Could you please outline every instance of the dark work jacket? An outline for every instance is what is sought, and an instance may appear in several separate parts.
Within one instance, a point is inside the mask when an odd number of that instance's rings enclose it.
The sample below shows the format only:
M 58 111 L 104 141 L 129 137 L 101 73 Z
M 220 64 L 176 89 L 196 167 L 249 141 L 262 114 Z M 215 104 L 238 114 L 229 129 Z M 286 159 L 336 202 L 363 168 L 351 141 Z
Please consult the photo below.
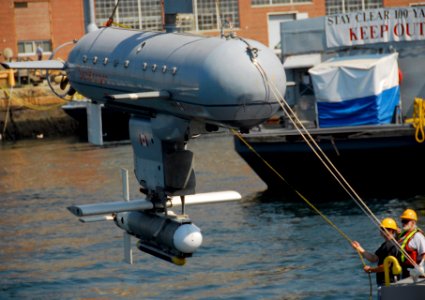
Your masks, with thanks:
M 377 255 L 379 259 L 378 262 L 378 266 L 383 264 L 384 263 L 384 259 L 388 256 L 393 256 L 398 259 L 398 254 L 399 252 L 392 240 L 388 240 L 381 244 L 381 246 L 376 250 L 375 255 Z M 385 279 L 384 272 L 378 272 L 380 273 L 376 273 L 376 281 L 378 286 L 384 285 L 385 281 Z M 392 272 L 390 267 L 390 281 L 394 283 L 394 276 Z

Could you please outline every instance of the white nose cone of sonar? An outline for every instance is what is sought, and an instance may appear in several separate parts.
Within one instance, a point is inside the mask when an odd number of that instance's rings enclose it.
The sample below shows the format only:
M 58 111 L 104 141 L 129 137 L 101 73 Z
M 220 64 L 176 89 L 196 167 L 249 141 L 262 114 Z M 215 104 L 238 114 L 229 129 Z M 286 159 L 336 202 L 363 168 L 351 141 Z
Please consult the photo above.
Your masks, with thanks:
M 201 246 L 203 238 L 199 228 L 192 224 L 183 224 L 175 231 L 173 239 L 175 247 L 180 251 L 184 253 L 191 253 L 195 252 L 197 248 Z

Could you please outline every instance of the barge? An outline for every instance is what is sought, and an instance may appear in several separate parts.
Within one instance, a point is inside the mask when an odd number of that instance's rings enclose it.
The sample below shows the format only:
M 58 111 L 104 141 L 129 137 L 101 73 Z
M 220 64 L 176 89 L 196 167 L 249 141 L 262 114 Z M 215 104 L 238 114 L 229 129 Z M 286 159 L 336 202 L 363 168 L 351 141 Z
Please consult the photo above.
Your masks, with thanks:
M 285 100 L 290 109 L 289 113 L 284 109 L 273 119 L 248 133 L 241 135 L 244 141 L 235 136 L 235 150 L 250 166 L 267 185 L 270 192 L 295 196 L 298 192 L 311 199 L 340 200 L 351 196 L 327 169 L 322 162 L 306 143 L 303 136 L 310 136 L 323 151 L 350 186 L 362 198 L 382 198 L 411 197 L 425 194 L 425 186 L 420 174 L 425 169 L 425 146 L 423 134 L 424 125 L 425 97 L 425 36 L 420 32 L 410 36 L 394 36 L 394 32 L 388 32 L 385 36 L 360 40 L 351 40 L 346 36 L 352 34 L 356 28 L 396 28 L 400 30 L 418 22 L 425 22 L 424 7 L 370 9 L 365 15 L 386 15 L 386 19 L 364 20 L 359 24 L 336 24 L 332 20 L 355 20 L 360 12 L 281 23 L 281 38 L 282 60 L 289 82 Z M 396 58 L 393 66 L 389 67 L 389 61 L 378 62 L 391 57 Z M 371 64 L 364 61 L 376 57 L 376 63 Z M 292 122 L 289 114 L 295 114 L 297 122 Z M 398 17 L 402 9 L 404 18 L 401 23 Z

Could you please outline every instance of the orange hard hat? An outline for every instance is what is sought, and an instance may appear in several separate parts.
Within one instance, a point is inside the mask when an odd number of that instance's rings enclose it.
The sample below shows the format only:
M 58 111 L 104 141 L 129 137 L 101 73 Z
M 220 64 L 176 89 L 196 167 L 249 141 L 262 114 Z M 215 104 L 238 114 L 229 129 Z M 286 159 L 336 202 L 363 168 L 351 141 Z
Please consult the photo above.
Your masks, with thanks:
M 398 230 L 398 228 L 397 224 L 395 220 L 391 218 L 386 218 L 382 220 L 380 226 L 384 228 L 389 229 Z
M 401 219 L 405 219 L 417 221 L 417 215 L 415 211 L 411 209 L 406 209 L 402 214 L 400 217 Z

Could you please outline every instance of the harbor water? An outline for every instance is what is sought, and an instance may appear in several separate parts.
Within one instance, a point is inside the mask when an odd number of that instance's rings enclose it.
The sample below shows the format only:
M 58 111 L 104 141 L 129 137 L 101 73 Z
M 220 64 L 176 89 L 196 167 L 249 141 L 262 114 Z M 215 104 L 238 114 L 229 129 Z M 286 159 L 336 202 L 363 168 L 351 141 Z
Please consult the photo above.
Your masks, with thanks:
M 122 232 L 111 222 L 81 223 L 66 209 L 69 205 L 122 200 L 120 168 L 129 169 L 131 198 L 141 197 L 133 173 L 133 157 L 131 144 L 125 143 L 97 147 L 71 138 L 21 141 L 14 143 L 3 143 L 0 147 L 0 299 L 368 299 L 370 290 L 368 275 L 364 273 L 359 256 L 341 236 L 300 199 L 287 199 L 265 192 L 266 186 L 234 151 L 232 137 L 227 135 L 201 137 L 190 142 L 188 147 L 195 153 L 195 171 L 197 179 L 197 193 L 229 189 L 239 191 L 243 197 L 239 202 L 186 207 L 186 211 L 194 223 L 203 230 L 204 244 L 184 266 L 176 266 L 138 251 L 133 238 L 134 265 L 123 263 Z M 378 230 L 352 200 L 316 203 L 314 199 L 309 199 L 334 223 L 352 239 L 360 241 L 367 250 L 374 252 L 382 242 Z M 419 214 L 419 226 L 425 228 L 425 197 L 416 197 L 409 199 L 365 200 L 378 218 L 391 216 L 397 219 L 406 207 L 414 208 Z M 373 298 L 376 299 L 376 283 L 372 275 Z M 417 176 L 413 174 L 401 174 L 405 176 Z

